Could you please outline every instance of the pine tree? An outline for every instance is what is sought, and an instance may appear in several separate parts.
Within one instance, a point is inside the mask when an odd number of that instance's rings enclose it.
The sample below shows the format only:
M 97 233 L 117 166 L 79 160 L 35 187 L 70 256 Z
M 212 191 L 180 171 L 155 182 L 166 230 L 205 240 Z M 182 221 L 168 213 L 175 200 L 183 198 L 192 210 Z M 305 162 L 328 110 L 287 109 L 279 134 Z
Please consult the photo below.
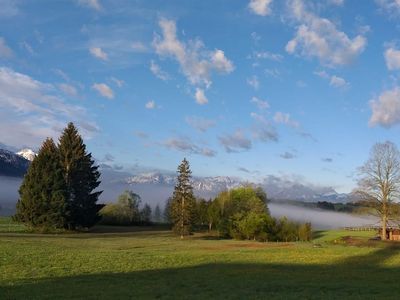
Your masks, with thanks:
M 171 208 L 171 218 L 173 222 L 174 226 L 173 228 L 175 232 L 181 236 L 181 238 L 191 233 L 192 229 L 194 212 L 195 212 L 195 199 L 193 193 L 193 188 L 191 184 L 191 172 L 189 163 L 185 157 L 182 162 L 178 167 L 178 176 L 172 199 Z
M 157 204 L 154 211 L 154 215 L 153 218 L 154 222 L 161 222 L 162 220 L 161 210 L 159 204 Z
M 151 217 L 152 211 L 150 205 L 146 203 L 140 212 L 140 217 L 142 225 L 143 224 L 150 224 L 151 222 Z
M 52 139 L 46 139 L 35 158 L 31 164 L 25 176 L 19 191 L 20 197 L 17 203 L 15 219 L 31 227 L 54 228 L 64 228 L 66 220 L 66 187 L 56 145 L 54 143 Z
M 100 185 L 99 177 L 98 166 L 95 166 L 91 154 L 86 152 L 86 147 L 82 139 L 73 123 L 69 123 L 63 132 L 59 140 L 59 148 L 60 158 L 64 174 L 64 178 L 67 188 L 67 209 L 68 213 L 67 218 L 68 228 L 73 229 L 80 227 L 88 227 L 93 226 L 99 220 L 98 213 L 99 208 L 96 204 L 101 191 L 92 192 Z

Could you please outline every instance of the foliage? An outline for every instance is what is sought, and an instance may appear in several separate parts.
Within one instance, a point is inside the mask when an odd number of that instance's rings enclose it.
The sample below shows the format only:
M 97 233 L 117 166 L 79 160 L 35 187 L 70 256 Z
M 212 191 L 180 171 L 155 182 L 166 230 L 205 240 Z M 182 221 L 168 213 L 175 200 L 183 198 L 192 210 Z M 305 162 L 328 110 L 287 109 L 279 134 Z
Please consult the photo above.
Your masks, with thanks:
M 301 224 L 298 229 L 298 236 L 300 241 L 311 241 L 312 239 L 312 227 L 310 222 L 306 222 L 308 223 Z
M 56 146 L 52 139 L 47 139 L 43 144 L 38 154 L 31 164 L 20 188 L 20 198 L 17 204 L 17 212 L 14 219 L 33 228 L 62 229 L 74 229 L 93 226 L 98 220 L 98 211 L 101 206 L 97 204 L 98 196 L 102 193 L 98 191 L 93 192 L 100 183 L 99 178 L 100 174 L 95 166 L 90 153 L 86 153 L 86 146 L 74 125 L 70 122 L 60 137 L 58 146 Z
M 185 157 L 182 162 L 178 167 L 178 176 L 171 202 L 169 209 L 174 232 L 182 237 L 191 234 L 193 228 L 195 217 L 195 198 L 193 194 L 193 188 L 190 181 L 191 179 L 191 172 L 189 163 Z
M 299 224 L 294 222 L 290 222 L 287 218 L 276 219 L 271 217 L 267 206 L 268 201 L 265 193 L 262 189 L 252 187 L 251 185 L 221 192 L 211 203 L 208 203 L 207 214 L 207 219 L 209 223 L 209 229 L 216 228 L 222 237 L 263 241 L 296 241 L 300 240 L 309 241 L 311 234 L 311 223 Z
M 126 190 L 118 198 L 117 203 L 111 203 L 107 204 L 101 209 L 99 213 L 101 217 L 101 224 L 126 226 L 131 225 L 140 225 L 144 224 L 147 225 L 151 223 L 151 207 L 146 203 L 141 210 L 140 206 L 141 204 L 141 199 L 139 195 L 131 191 Z
M 63 132 L 59 140 L 59 153 L 64 175 L 65 182 L 67 187 L 67 224 L 68 228 L 73 229 L 83 227 L 91 227 L 99 220 L 98 213 L 98 207 L 96 204 L 101 191 L 93 191 L 100 185 L 99 177 L 98 166 L 95 166 L 91 154 L 86 152 L 86 147 L 82 139 L 73 123 L 69 123 Z
M 17 203 L 16 210 L 15 220 L 25 224 L 30 227 L 40 228 L 44 230 L 59 228 L 64 228 L 67 222 L 67 204 L 66 200 L 67 194 L 67 188 L 64 179 L 62 169 L 59 158 L 57 148 L 52 139 L 46 139 L 41 147 L 37 156 L 32 163 L 26 174 L 19 190 L 20 197 Z

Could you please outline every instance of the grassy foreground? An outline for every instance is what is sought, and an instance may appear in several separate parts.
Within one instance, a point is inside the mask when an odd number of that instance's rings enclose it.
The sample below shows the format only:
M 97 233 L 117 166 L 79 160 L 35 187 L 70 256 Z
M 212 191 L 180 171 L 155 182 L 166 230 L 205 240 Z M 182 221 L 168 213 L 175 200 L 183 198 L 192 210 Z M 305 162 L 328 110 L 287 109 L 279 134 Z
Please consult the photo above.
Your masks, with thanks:
M 396 244 L 368 243 L 366 239 L 374 233 L 370 232 L 323 231 L 317 233 L 313 243 L 262 243 L 228 240 L 219 240 L 209 236 L 198 234 L 182 241 L 165 230 L 114 229 L 98 227 L 91 233 L 48 235 L 21 233 L 10 233 L 0 226 L 0 266 L 0 299 L 119 299 L 123 298 L 138 299 L 205 299 L 209 298 L 240 299 L 347 299 L 398 299 L 400 292 L 400 251 Z M 346 235 L 352 235 L 352 239 L 341 239 Z

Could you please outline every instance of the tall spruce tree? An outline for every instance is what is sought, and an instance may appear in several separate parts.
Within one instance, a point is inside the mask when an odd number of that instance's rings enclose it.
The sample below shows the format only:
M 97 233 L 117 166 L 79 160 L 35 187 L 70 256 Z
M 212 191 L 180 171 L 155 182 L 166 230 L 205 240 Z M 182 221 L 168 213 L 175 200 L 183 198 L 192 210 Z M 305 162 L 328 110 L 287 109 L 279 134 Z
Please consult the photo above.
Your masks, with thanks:
M 182 238 L 192 232 L 193 220 L 195 209 L 195 198 L 193 194 L 193 188 L 191 184 L 191 172 L 189 164 L 185 157 L 182 163 L 178 167 L 178 176 L 173 195 L 171 205 L 171 218 L 173 222 L 174 226 L 173 228 L 174 232 L 181 236 Z
M 15 219 L 31 227 L 54 228 L 63 228 L 66 223 L 66 187 L 63 175 L 63 172 L 56 146 L 52 139 L 46 139 L 35 158 L 32 162 L 25 176 L 19 191 L 20 197 L 17 203 Z
M 155 222 L 161 222 L 162 220 L 162 215 L 161 210 L 159 204 L 157 204 L 154 211 L 153 220 Z
M 73 123 L 69 123 L 63 132 L 59 140 L 59 151 L 60 159 L 63 170 L 65 183 L 67 188 L 67 224 L 68 228 L 73 229 L 81 227 L 91 227 L 99 220 L 98 213 L 99 208 L 96 204 L 101 191 L 92 192 L 100 185 L 98 166 L 95 166 L 91 154 L 86 152 L 86 147 L 82 139 Z

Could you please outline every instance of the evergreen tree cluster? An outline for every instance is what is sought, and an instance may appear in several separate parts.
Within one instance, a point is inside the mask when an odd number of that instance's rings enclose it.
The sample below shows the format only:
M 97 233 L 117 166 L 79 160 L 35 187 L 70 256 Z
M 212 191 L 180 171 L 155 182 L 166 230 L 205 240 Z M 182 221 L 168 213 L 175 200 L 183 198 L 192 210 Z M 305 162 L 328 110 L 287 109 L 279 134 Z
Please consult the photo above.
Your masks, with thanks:
M 57 146 L 51 138 L 46 139 L 39 150 L 38 154 L 32 162 L 25 176 L 19 191 L 20 196 L 17 203 L 15 219 L 31 227 L 40 228 L 74 229 L 92 227 L 99 219 L 98 212 L 100 207 L 97 203 L 101 191 L 93 191 L 100 185 L 98 166 L 95 166 L 91 154 L 87 152 L 84 142 L 73 123 L 69 123 L 59 139 Z

